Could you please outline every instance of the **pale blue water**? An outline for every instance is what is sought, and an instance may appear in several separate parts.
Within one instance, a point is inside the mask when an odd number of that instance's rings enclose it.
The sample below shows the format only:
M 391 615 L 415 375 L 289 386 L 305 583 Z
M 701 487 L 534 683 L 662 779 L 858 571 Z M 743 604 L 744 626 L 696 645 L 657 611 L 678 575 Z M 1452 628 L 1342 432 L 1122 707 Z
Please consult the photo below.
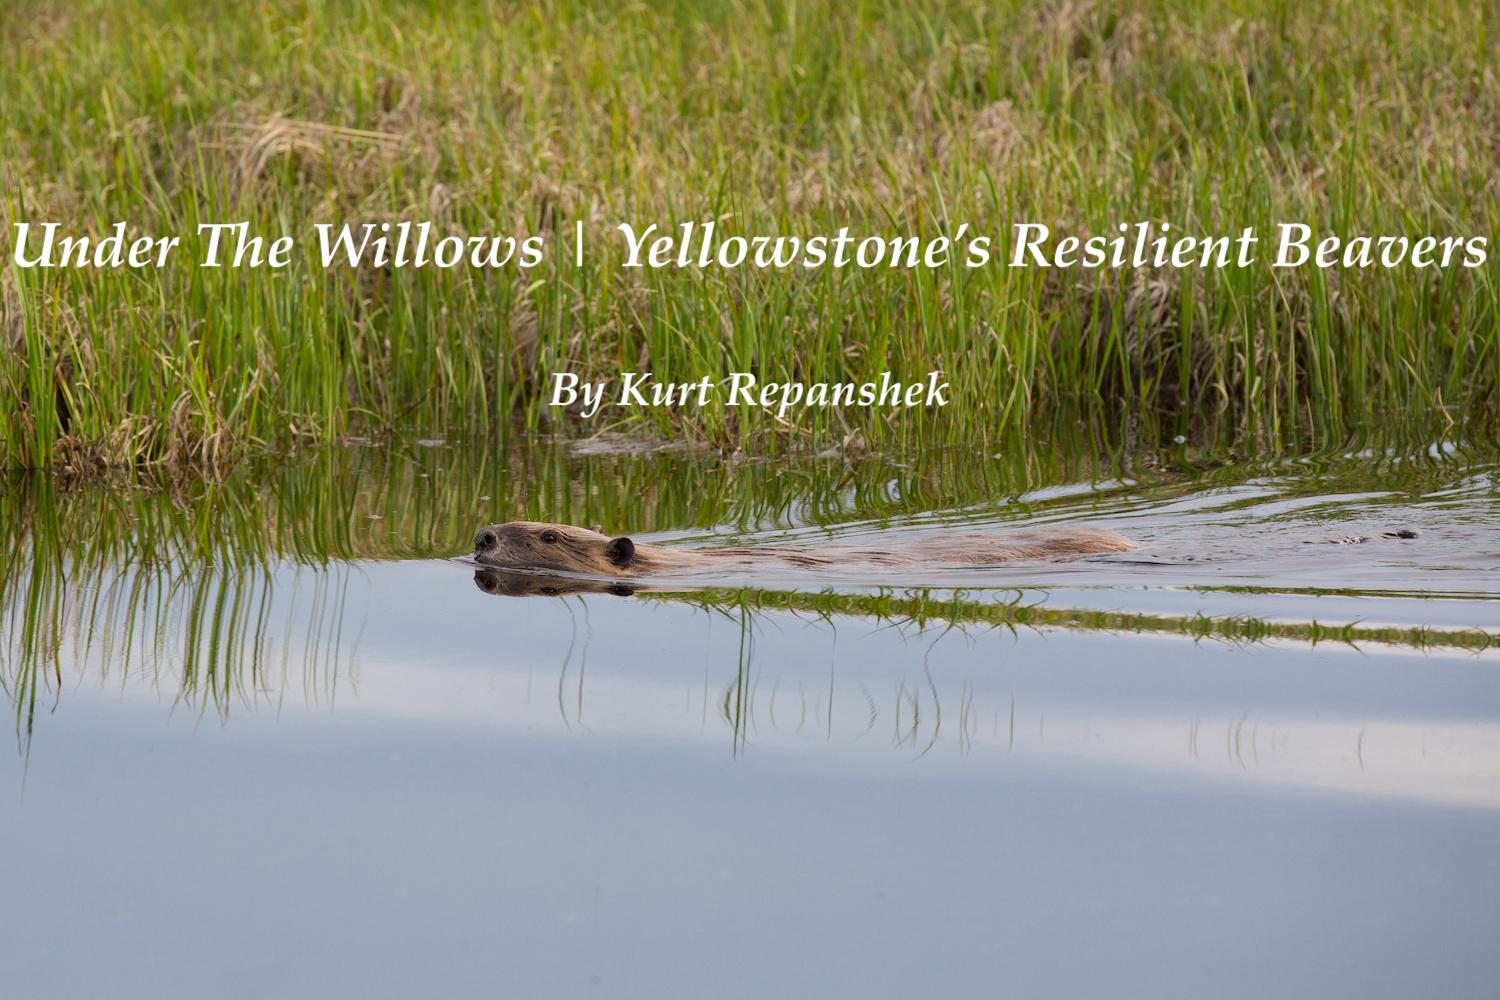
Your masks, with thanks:
M 1493 469 L 1459 468 L 1427 498 L 1325 495 L 1313 517 L 1281 487 L 1252 482 L 1058 486 L 1050 506 L 861 513 L 849 497 L 831 530 L 793 512 L 705 531 L 659 500 L 652 536 L 856 537 L 952 522 L 998 525 L 1088 515 L 1141 538 L 1149 566 L 1120 560 L 1015 568 L 963 591 L 971 606 L 1035 605 L 1078 621 L 945 620 L 938 592 L 921 622 L 866 606 L 749 595 L 498 597 L 480 591 L 470 568 L 448 559 L 288 555 L 209 532 L 215 555 L 168 565 L 158 597 L 141 596 L 141 550 L 171 534 L 142 507 L 126 523 L 63 497 L 36 524 L 80 522 L 101 547 L 109 526 L 132 545 L 73 549 L 54 633 L 24 610 L 46 587 L 30 555 L 6 600 L 4 677 L 22 739 L 0 762 L 3 995 L 20 997 L 807 996 L 1491 996 L 1500 977 L 1500 652 L 1474 643 L 1475 630 L 1500 626 L 1483 529 L 1494 527 Z M 357 500 L 339 518 L 354 538 L 451 554 L 452 542 L 420 540 L 430 524 L 459 519 L 444 504 L 397 491 L 409 519 L 372 520 Z M 1436 628 L 1433 643 L 1311 641 L 1311 620 Z M 1194 636 L 1181 625 L 1201 613 L 1221 620 L 1253 614 L 1291 629 L 1261 641 Z M 1432 546 L 1302 544 L 1304 533 L 1345 535 L 1390 522 L 1415 524 Z M 270 526 L 289 515 L 285 491 L 254 505 L 232 492 L 212 504 Z M 495 488 L 493 479 L 448 487 L 464 497 Z M 331 496 L 372 497 L 367 484 Z

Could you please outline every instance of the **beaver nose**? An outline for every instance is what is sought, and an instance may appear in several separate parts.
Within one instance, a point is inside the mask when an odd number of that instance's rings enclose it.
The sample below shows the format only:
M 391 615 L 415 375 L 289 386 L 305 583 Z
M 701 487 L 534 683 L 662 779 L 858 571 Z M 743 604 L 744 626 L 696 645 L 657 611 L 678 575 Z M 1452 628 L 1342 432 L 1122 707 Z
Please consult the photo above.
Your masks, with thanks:
M 477 536 L 475 542 L 477 549 L 484 550 L 494 547 L 498 542 L 498 537 L 493 531 L 487 530 L 483 530 Z

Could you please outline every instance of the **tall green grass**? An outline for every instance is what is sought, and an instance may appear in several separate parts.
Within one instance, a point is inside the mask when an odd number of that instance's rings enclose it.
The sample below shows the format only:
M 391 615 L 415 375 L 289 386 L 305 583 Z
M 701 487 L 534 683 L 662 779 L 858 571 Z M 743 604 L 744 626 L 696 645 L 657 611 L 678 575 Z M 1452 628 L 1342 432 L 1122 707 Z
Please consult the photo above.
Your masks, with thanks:
M 0 80 L 0 249 L 9 254 L 10 222 L 51 220 L 98 234 L 117 219 L 146 234 L 191 234 L 199 222 L 249 220 L 259 232 L 311 238 L 311 223 L 431 218 L 452 233 L 541 233 L 550 239 L 549 264 L 532 272 L 322 271 L 308 255 L 285 273 L 176 267 L 137 274 L 0 270 L 0 466 L 87 468 L 153 462 L 223 465 L 249 452 L 391 428 L 567 427 L 540 392 L 554 369 L 602 379 L 630 369 L 680 381 L 748 369 L 766 379 L 851 380 L 943 370 L 953 383 L 953 405 L 934 411 L 808 410 L 786 424 L 757 409 L 632 412 L 634 430 L 752 449 L 953 445 L 984 448 L 1063 408 L 1189 435 L 1206 419 L 1231 425 L 1246 439 L 1381 423 L 1398 414 L 1491 428 L 1500 391 L 1500 178 L 1494 144 L 1500 117 L 1496 6 L 1462 1 L 1096 0 L 1057 2 L 754 0 L 628 5 L 587 0 L 511 3 L 272 0 L 210 8 L 177 0 L 13 0 L 0 26 L 10 65 Z M 1298 220 L 1321 232 L 1488 235 L 1493 260 L 1479 271 L 1050 272 L 1006 269 L 821 273 L 622 270 L 613 225 L 712 219 L 727 233 L 950 233 L 962 222 L 998 236 L 1019 219 L 1080 233 L 1147 218 L 1211 234 Z M 585 268 L 571 267 L 571 232 L 583 220 L 590 248 Z

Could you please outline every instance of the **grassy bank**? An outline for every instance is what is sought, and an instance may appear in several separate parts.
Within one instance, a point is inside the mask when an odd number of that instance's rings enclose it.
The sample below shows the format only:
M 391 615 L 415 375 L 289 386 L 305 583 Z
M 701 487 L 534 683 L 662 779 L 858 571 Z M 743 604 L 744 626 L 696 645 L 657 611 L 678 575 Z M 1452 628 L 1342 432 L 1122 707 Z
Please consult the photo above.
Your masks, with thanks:
M 565 419 L 539 395 L 549 372 L 566 368 L 597 379 L 643 369 L 677 381 L 749 369 L 766 379 L 851 380 L 947 372 L 954 404 L 938 411 L 807 410 L 789 422 L 746 408 L 637 412 L 638 429 L 760 448 L 996 442 L 1064 406 L 1110 419 L 1146 412 L 1170 435 L 1212 419 L 1247 435 L 1379 423 L 1406 414 L 1492 427 L 1500 382 L 1499 246 L 1481 270 L 1058 272 L 1010 268 L 793 272 L 625 271 L 612 226 L 717 219 L 725 232 L 932 234 L 1036 219 L 1066 233 L 1109 233 L 1117 223 L 1150 218 L 1208 234 L 1299 220 L 1322 232 L 1500 236 L 1500 81 L 1495 7 L 1464 2 L 1185 2 L 694 3 L 260 2 L 215 9 L 169 0 L 20 0 L 0 26 L 12 64 L 0 82 L 0 252 L 0 466 L 87 467 L 160 461 L 225 462 L 252 451 L 383 427 L 554 426 Z M 445 231 L 546 236 L 550 263 L 530 272 L 322 270 L 307 251 L 285 273 L 173 266 L 159 272 L 22 271 L 8 265 L 12 221 L 50 221 L 102 235 L 118 219 L 144 234 L 182 234 L 189 259 L 198 222 L 249 220 L 258 231 L 310 238 L 312 223 L 434 219 Z M 571 232 L 581 219 L 590 244 L 585 268 L 571 267 Z

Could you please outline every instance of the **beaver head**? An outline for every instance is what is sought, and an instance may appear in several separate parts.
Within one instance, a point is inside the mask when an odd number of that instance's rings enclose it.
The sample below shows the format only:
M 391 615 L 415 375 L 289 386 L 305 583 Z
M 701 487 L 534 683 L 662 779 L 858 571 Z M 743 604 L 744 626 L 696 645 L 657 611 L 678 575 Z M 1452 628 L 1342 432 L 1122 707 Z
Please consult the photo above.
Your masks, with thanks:
M 608 576 L 630 571 L 637 555 L 634 543 L 627 537 L 610 537 L 599 532 L 571 526 L 529 521 L 513 521 L 482 528 L 476 533 L 474 555 L 477 562 L 502 568 Z

